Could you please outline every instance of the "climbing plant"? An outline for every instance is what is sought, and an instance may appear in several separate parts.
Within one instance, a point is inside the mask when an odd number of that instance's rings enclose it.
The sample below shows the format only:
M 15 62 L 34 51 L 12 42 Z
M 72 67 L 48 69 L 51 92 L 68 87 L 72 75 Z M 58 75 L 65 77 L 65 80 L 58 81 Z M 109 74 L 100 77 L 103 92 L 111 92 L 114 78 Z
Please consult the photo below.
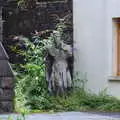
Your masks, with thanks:
M 56 38 L 53 34 L 57 31 L 52 30 L 48 30 L 39 32 L 35 31 L 36 32 L 32 34 L 31 39 L 29 39 L 21 35 L 22 36 L 16 36 L 15 39 L 17 38 L 24 46 L 24 50 L 18 49 L 19 48 L 17 45 L 11 47 L 12 51 L 14 51 L 19 55 L 25 56 L 24 57 L 24 64 L 19 64 L 12 66 L 14 67 L 16 72 L 17 72 L 17 80 L 15 92 L 16 92 L 16 103 L 19 103 L 24 101 L 24 104 L 29 106 L 33 109 L 50 109 L 51 106 L 48 91 L 48 86 L 45 75 L 45 67 L 46 69 L 45 62 L 46 62 L 45 59 L 47 55 L 46 47 L 47 49 L 50 45 L 51 47 L 54 41 L 55 43 L 56 39 Z M 62 24 L 57 24 L 56 29 L 58 31 L 61 31 L 65 26 Z M 19 105 L 16 106 L 20 107 Z M 57 28 L 62 28 L 60 29 Z M 21 98 L 22 96 L 22 100 Z
M 52 31 L 37 32 L 36 30 L 36 34 L 34 34 L 31 40 L 28 39 L 22 36 L 19 36 L 21 40 L 24 44 L 25 46 L 25 50 L 23 51 L 17 49 L 17 46 L 13 47 L 11 47 L 14 51 L 25 56 L 25 64 L 23 64 L 15 65 L 14 68 L 16 68 L 17 74 L 17 81 L 15 90 L 16 96 L 15 103 L 16 101 L 16 110 L 19 111 L 21 107 L 21 109 L 26 108 L 24 109 L 34 110 L 34 112 L 41 112 L 37 110 L 49 111 L 47 110 L 60 111 L 86 111 L 90 110 L 103 111 L 120 111 L 120 101 L 106 94 L 104 91 L 97 95 L 95 94 L 89 93 L 85 91 L 83 86 L 81 87 L 76 88 L 69 93 L 64 97 L 54 97 L 49 95 L 46 81 L 45 76 L 45 63 L 44 59 L 45 48 L 46 45 L 51 45 L 51 41 L 54 40 L 53 37 L 49 37 L 51 32 Z M 77 83 L 79 78 L 77 78 L 76 77 Z M 83 79 L 82 82 L 83 84 Z
M 41 1 L 42 2 L 48 2 L 61 1 L 65 1 L 63 0 L 17 0 L 18 6 L 22 8 L 24 8 L 31 9 L 36 7 L 36 5 L 39 5 Z

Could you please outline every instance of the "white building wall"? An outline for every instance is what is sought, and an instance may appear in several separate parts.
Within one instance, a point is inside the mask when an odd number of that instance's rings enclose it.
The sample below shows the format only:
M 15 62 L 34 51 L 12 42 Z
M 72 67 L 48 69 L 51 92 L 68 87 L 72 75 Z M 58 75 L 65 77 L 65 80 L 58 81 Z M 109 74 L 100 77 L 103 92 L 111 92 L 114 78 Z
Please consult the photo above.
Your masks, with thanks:
M 87 73 L 87 79 L 88 81 L 86 85 L 86 88 L 97 93 L 106 88 L 107 88 L 109 94 L 111 94 L 115 96 L 120 96 L 120 82 L 110 82 L 108 81 L 108 77 L 113 75 L 113 56 L 114 50 L 113 45 L 114 47 L 113 32 L 113 27 L 112 18 L 118 16 L 116 17 L 120 17 L 120 0 L 73 0 L 73 5 L 74 25 L 74 47 L 76 48 L 74 51 L 75 60 L 74 65 L 74 69 L 75 73 L 76 71 L 83 74 Z
M 107 0 L 106 9 L 106 21 L 107 29 L 106 33 L 107 31 L 106 36 L 107 34 L 106 39 L 108 44 L 109 56 L 109 75 L 114 75 L 114 63 L 115 53 L 114 55 L 115 51 L 115 33 L 114 31 L 115 27 L 113 23 L 112 18 L 116 18 L 116 17 L 120 18 L 120 0 Z M 116 81 L 118 82 L 108 82 L 108 86 L 110 94 L 114 95 L 115 96 L 120 98 L 120 81 Z

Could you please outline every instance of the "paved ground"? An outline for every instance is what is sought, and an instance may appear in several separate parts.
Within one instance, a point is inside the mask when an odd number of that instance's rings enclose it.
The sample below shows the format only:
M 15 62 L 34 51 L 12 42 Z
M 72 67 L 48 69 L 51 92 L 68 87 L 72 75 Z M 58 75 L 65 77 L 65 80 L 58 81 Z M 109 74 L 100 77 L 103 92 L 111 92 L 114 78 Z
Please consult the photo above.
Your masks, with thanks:
M 90 113 L 74 112 L 64 112 L 64 113 L 48 114 L 34 114 L 26 116 L 26 120 L 120 120 L 120 113 L 115 113 L 117 114 L 111 113 Z M 2 118 L 2 120 L 7 120 L 8 115 L 0 115 L 0 118 Z M 14 120 L 16 120 L 16 117 L 18 116 L 14 115 L 11 115 L 12 118 L 14 116 Z

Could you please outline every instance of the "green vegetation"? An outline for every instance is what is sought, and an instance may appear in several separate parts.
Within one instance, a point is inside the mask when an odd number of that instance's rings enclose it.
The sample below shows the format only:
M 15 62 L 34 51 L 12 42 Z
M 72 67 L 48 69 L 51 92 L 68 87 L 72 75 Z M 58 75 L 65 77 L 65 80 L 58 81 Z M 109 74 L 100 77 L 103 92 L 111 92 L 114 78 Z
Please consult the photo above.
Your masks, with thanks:
M 16 109 L 22 110 L 24 105 L 29 106 L 26 108 L 33 109 L 50 109 L 49 106 L 50 108 L 49 103 L 50 105 L 49 96 L 47 90 L 47 84 L 45 78 L 45 70 L 44 55 L 44 46 L 45 42 L 38 40 L 40 41 L 36 41 L 39 39 L 35 38 L 34 39 L 34 43 L 31 42 L 27 39 L 23 38 L 22 40 L 26 43 L 23 44 L 26 46 L 26 50 L 24 52 L 22 51 L 17 50 L 17 46 L 13 47 L 12 48 L 12 49 L 20 54 L 25 56 L 25 59 L 26 63 L 21 65 L 15 65 L 14 68 L 16 69 L 17 73 L 17 81 L 15 90 L 16 94 L 16 100 L 15 98 L 16 105 Z
M 106 95 L 104 91 L 97 95 L 87 92 L 84 90 L 84 86 L 86 81 L 81 79 L 77 78 L 73 81 L 81 83 L 79 87 L 73 87 L 73 89 L 63 97 L 59 97 L 50 96 L 47 89 L 47 84 L 45 78 L 45 65 L 43 59 L 44 48 L 43 41 L 39 42 L 35 39 L 38 43 L 37 45 L 36 45 L 28 40 L 25 39 L 25 43 L 27 47 L 25 52 L 18 52 L 21 54 L 25 53 L 23 54 L 26 56 L 25 59 L 27 61 L 26 64 L 15 67 L 19 71 L 17 75 L 17 81 L 15 90 L 16 94 L 15 102 L 16 106 L 16 111 L 21 112 L 25 111 L 28 112 L 41 112 L 48 111 L 46 112 L 63 111 L 113 111 L 115 112 L 120 111 L 120 101 L 113 97 Z
M 25 112 L 41 112 L 48 111 L 46 112 L 63 111 L 113 111 L 115 112 L 120 111 L 120 101 L 113 97 L 107 95 L 105 91 L 102 92 L 97 95 L 95 94 L 90 93 L 84 90 L 84 86 L 86 82 L 87 81 L 76 76 L 73 81 L 73 89 L 64 95 L 64 97 L 54 96 L 50 96 L 48 92 L 47 83 L 45 77 L 45 60 L 44 62 L 46 46 L 51 45 L 52 41 L 56 39 L 53 36 L 44 38 L 36 35 L 30 40 L 27 39 L 23 37 L 20 37 L 21 42 L 25 44 L 25 50 L 21 50 L 17 49 L 20 47 L 16 46 L 15 47 L 11 46 L 12 50 L 18 53 L 18 55 L 23 55 L 25 58 L 25 62 L 24 64 L 14 65 L 13 67 L 14 69 L 17 73 L 16 77 L 17 79 L 15 91 L 16 95 L 15 99 L 15 103 L 16 111 L 24 113 Z M 76 87 L 76 83 L 77 85 L 79 81 L 79 86 Z M 44 34 L 47 32 L 48 34 L 47 30 Z
M 26 120 L 25 115 L 26 114 L 23 114 L 16 116 L 16 120 Z M 15 116 L 11 116 L 9 115 L 6 120 L 14 120 L 15 118 Z M 1 117 L 0 120 L 3 120 Z

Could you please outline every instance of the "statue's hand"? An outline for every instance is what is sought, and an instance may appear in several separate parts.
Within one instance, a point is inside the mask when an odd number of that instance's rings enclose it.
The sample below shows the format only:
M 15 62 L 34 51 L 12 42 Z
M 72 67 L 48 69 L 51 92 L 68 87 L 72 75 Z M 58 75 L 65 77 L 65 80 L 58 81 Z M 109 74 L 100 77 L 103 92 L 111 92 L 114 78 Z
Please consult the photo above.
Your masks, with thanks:
M 68 45 L 62 42 L 61 43 L 61 47 L 65 53 L 66 51 L 70 57 L 71 55 L 72 57 L 72 49 L 71 45 Z

